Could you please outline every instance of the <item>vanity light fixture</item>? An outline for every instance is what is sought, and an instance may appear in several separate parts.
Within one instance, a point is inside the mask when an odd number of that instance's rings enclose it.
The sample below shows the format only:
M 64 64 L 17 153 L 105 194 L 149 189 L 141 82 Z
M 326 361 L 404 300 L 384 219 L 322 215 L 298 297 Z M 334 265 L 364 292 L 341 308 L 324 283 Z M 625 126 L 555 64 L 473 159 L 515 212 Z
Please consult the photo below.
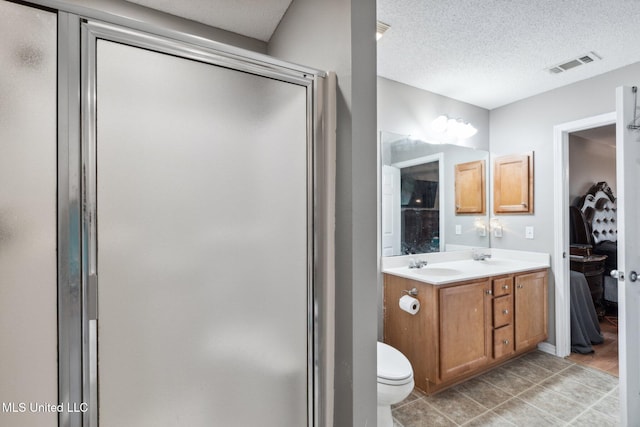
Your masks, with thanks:
M 456 119 L 450 118 L 445 115 L 441 115 L 434 120 L 431 124 L 431 129 L 437 133 L 442 133 L 460 139 L 466 139 L 476 134 L 477 130 L 474 126 L 460 118 Z

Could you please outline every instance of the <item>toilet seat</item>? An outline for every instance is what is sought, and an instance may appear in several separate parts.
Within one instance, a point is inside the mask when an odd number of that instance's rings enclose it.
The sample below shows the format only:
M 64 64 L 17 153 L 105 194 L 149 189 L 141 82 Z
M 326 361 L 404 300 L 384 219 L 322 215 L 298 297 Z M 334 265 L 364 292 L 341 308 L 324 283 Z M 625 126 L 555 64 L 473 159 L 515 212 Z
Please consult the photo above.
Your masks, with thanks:
M 382 342 L 377 342 L 377 382 L 383 384 L 395 386 L 399 386 L 407 384 L 413 381 L 413 373 L 411 365 L 408 359 L 398 350 Z

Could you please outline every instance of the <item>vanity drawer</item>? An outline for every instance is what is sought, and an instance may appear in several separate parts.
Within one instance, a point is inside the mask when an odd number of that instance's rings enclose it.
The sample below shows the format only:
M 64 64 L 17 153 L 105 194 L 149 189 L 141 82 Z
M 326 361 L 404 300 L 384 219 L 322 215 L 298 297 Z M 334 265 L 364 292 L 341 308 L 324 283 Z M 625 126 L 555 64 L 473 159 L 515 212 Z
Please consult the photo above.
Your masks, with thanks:
M 493 339 L 494 348 L 493 353 L 494 359 L 498 359 L 504 356 L 509 355 L 513 353 L 515 349 L 513 335 L 514 334 L 512 325 L 508 325 L 494 330 L 494 341 Z
M 505 277 L 503 278 L 493 279 L 492 284 L 493 289 L 492 289 L 494 297 L 498 297 L 504 295 L 511 294 L 513 286 L 513 277 Z
M 512 323 L 513 317 L 513 300 L 511 295 L 505 295 L 493 299 L 493 327 L 498 328 Z

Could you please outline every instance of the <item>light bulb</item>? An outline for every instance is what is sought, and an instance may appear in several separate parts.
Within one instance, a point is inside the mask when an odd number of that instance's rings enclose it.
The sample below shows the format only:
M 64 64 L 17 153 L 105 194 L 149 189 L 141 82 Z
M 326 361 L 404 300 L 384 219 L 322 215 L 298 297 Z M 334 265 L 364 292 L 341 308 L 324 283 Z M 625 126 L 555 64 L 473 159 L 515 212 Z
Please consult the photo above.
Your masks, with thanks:
M 434 132 L 439 133 L 443 133 L 447 128 L 447 120 L 448 120 L 447 116 L 443 115 L 442 115 L 438 117 L 431 123 L 431 127 Z

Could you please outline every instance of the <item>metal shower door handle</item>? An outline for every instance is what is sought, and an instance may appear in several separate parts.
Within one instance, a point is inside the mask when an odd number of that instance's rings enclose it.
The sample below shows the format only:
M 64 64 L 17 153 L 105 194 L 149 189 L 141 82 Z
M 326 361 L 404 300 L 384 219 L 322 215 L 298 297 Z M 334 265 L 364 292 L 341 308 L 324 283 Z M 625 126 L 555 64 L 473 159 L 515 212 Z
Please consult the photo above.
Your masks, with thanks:
M 624 281 L 624 273 L 620 271 L 616 270 L 611 270 L 610 275 L 611 277 L 616 279 L 620 281 Z
M 636 282 L 638 278 L 638 274 L 634 271 L 631 271 L 629 274 L 629 278 L 631 282 Z

